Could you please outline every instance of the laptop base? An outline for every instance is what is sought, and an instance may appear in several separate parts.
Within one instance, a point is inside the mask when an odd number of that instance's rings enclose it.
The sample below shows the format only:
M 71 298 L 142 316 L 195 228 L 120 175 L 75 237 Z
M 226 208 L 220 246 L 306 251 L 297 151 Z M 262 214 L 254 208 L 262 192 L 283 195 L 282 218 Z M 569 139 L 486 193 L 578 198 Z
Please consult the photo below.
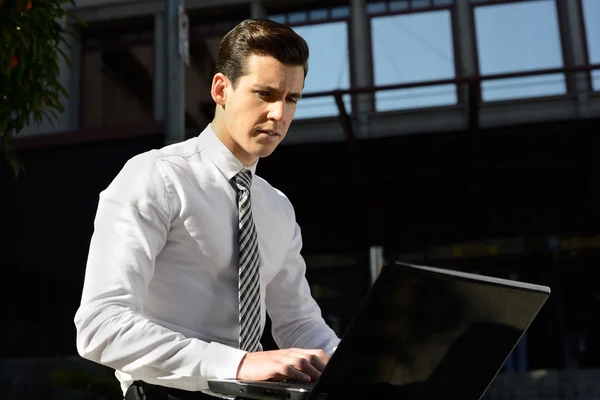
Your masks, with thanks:
M 244 398 L 262 400 L 305 400 L 308 396 L 314 384 L 302 384 L 281 382 L 259 381 L 244 381 L 232 379 L 213 379 L 208 381 L 210 390 L 215 393 L 219 393 L 238 396 Z

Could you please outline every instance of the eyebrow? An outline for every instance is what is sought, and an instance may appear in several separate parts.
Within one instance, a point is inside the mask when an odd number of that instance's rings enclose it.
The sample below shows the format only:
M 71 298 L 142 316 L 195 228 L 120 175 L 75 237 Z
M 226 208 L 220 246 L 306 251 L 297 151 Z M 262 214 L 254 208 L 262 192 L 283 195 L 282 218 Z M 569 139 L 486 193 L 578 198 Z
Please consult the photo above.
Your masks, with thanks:
M 270 91 L 280 93 L 282 92 L 276 88 L 272 86 L 266 85 L 254 85 L 254 88 L 259 90 Z M 301 99 L 302 97 L 301 93 L 290 93 L 289 96 L 290 97 L 298 99 Z

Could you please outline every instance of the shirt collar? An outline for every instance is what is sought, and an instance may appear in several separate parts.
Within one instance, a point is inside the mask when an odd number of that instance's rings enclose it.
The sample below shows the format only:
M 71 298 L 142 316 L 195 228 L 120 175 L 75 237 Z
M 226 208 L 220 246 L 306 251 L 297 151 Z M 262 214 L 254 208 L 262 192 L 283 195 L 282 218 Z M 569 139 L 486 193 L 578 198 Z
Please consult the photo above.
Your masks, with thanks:
M 221 141 L 214 132 L 210 124 L 209 124 L 199 136 L 198 139 L 198 147 L 203 153 L 207 155 L 226 178 L 230 180 L 243 169 L 251 171 L 252 177 L 254 177 L 258 160 L 250 166 L 247 167 L 243 165 Z

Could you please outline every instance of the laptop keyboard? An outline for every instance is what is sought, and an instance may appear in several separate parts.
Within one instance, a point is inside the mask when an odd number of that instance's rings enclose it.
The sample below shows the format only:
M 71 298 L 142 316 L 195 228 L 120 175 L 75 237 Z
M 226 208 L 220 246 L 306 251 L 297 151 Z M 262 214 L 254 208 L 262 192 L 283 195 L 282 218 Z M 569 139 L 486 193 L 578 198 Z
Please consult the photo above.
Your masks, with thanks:
M 246 383 L 258 384 L 272 386 L 283 386 L 292 388 L 305 389 L 311 389 L 314 385 L 314 383 L 304 383 L 299 381 L 289 380 L 284 381 L 240 381 Z

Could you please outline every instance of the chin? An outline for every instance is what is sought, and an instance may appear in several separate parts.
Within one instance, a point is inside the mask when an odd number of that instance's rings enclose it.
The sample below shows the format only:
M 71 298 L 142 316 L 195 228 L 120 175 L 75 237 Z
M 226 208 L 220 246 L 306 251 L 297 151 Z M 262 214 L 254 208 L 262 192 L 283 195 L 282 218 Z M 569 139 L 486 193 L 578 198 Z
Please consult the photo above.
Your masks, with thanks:
M 260 158 L 262 158 L 270 156 L 274 151 L 274 149 L 270 149 L 268 150 L 264 150 L 259 152 L 258 151 L 256 155 Z
M 257 149 L 256 150 L 254 153 L 255 156 L 259 158 L 263 158 L 268 156 L 272 154 L 274 151 L 276 147 L 276 146 L 272 147 L 264 147 Z

